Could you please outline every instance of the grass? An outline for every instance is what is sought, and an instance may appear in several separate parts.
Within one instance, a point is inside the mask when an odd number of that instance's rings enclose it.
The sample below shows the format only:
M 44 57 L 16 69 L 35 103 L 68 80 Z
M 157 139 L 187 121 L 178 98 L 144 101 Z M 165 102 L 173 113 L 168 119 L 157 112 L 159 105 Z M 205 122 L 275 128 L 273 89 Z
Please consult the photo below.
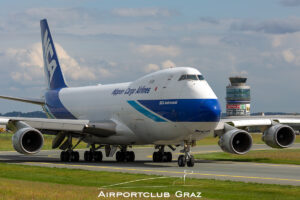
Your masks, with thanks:
M 98 191 L 96 187 L 89 187 L 69 185 L 65 185 L 49 183 L 38 182 L 30 181 L 12 180 L 10 179 L 0 178 L 0 199 L 25 199 L 23 200 L 41 199 L 45 200 L 50 199 L 83 199 L 81 200 L 90 199 L 96 199 L 97 195 L 98 195 Z
M 209 136 L 201 140 L 197 141 L 197 145 L 217 145 L 218 143 L 219 138 L 215 138 L 211 136 Z M 261 139 L 262 134 L 256 133 L 252 134 L 251 135 L 253 140 L 253 144 L 264 144 L 264 143 Z M 296 135 L 295 143 L 300 143 L 300 135 Z
M 170 192 L 171 195 L 174 195 L 176 191 L 193 192 L 202 192 L 202 199 L 228 199 L 232 200 L 269 199 L 287 199 L 285 200 L 299 199 L 300 193 L 300 187 L 294 186 L 274 185 L 225 181 L 202 179 L 193 179 L 187 178 L 185 186 L 182 179 L 174 177 L 160 178 L 157 176 L 137 174 L 133 174 L 114 172 L 115 173 L 108 172 L 92 171 L 73 169 L 68 169 L 28 166 L 0 163 L 0 199 L 98 199 L 99 187 L 130 181 L 153 178 L 158 178 L 145 181 L 134 182 L 124 185 L 131 188 L 122 188 L 119 186 L 110 187 L 100 190 L 105 191 L 121 191 L 150 192 L 154 193 L 159 192 Z M 180 199 L 173 196 L 169 199 Z M 161 187 L 148 187 L 150 186 L 163 186 Z
M 196 154 L 194 158 L 206 160 L 227 161 L 251 162 L 264 163 L 285 164 L 293 164 L 300 165 L 300 149 L 280 149 L 278 150 L 263 150 L 251 151 L 244 155 L 239 155 L 231 154 L 223 152 L 214 153 L 202 154 Z

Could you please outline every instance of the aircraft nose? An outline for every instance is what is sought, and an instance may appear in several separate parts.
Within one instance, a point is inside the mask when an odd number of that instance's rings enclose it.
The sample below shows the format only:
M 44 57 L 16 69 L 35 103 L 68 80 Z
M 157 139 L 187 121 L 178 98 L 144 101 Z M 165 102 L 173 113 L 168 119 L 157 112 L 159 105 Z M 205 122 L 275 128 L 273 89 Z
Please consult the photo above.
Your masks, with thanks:
M 212 122 L 216 122 L 220 121 L 221 114 L 221 110 L 220 105 L 218 99 L 211 99 L 201 102 L 204 104 L 200 107 L 202 107 L 202 113 L 206 116 L 202 118 L 208 119 L 206 121 Z

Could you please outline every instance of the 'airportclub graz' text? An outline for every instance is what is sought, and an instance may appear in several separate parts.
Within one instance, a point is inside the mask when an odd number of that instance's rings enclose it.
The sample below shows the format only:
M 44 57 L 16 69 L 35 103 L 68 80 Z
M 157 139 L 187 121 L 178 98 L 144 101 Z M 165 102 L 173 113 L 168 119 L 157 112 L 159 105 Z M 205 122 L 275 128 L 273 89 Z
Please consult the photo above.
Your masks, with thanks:
M 190 192 L 176 191 L 174 195 L 173 197 L 170 192 L 165 192 L 121 192 L 108 192 L 100 191 L 98 198 L 122 198 L 129 199 L 150 198 L 157 198 L 155 199 L 162 198 L 170 198 L 174 199 L 174 196 L 175 196 L 175 198 L 185 199 L 196 198 L 202 198 L 202 192 Z
M 140 86 L 140 87 L 137 88 L 139 89 L 134 88 L 120 89 L 116 88 L 118 89 L 113 90 L 112 94 L 113 96 L 120 95 L 126 95 L 130 96 L 134 94 L 148 94 L 150 92 L 151 88 L 148 88 L 144 86 Z

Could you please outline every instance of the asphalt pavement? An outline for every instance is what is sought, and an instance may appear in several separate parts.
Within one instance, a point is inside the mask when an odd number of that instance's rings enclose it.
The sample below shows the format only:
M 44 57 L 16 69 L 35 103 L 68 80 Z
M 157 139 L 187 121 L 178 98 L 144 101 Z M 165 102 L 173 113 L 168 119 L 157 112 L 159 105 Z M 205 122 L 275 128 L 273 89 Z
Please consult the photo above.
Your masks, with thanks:
M 81 160 L 78 162 L 61 162 L 59 158 L 60 156 L 60 151 L 56 150 L 44 150 L 35 155 L 22 155 L 12 151 L 0 151 L 0 162 L 13 163 L 38 166 L 64 168 L 72 168 L 96 171 L 103 171 L 120 172 L 133 173 L 152 174 L 166 176 L 182 177 L 184 176 L 194 178 L 202 178 L 248 182 L 289 185 L 300 185 L 300 165 L 276 164 L 270 164 L 242 162 L 220 161 L 196 160 L 195 166 L 191 168 L 189 167 L 180 168 L 177 164 L 177 158 L 179 154 L 180 146 L 173 154 L 173 162 L 168 163 L 166 162 L 156 163 L 152 162 L 152 154 L 155 148 L 149 147 L 142 147 L 138 148 L 134 148 L 133 150 L 136 156 L 136 161 L 125 163 L 116 162 L 114 157 L 110 158 L 104 157 L 102 162 L 87 162 L 83 161 L 83 156 L 84 150 L 79 150 Z M 192 149 L 193 153 L 202 153 L 221 152 L 220 148 L 216 145 L 209 146 L 197 146 Z M 253 150 L 271 149 L 263 144 L 261 145 L 254 145 Z M 300 144 L 296 144 L 291 148 L 300 148 Z

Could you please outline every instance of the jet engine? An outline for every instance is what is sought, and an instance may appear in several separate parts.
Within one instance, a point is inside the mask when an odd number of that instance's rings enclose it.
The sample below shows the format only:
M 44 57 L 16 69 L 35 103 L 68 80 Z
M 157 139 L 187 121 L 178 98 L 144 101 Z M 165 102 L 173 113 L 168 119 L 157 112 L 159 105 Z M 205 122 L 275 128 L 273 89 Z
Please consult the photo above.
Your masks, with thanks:
M 294 143 L 295 137 L 295 133 L 293 129 L 289 126 L 281 124 L 277 124 L 272 126 L 263 133 L 262 140 L 269 146 L 273 148 L 285 148 L 289 147 Z
M 13 136 L 12 139 L 13 146 L 16 151 L 22 154 L 34 154 L 39 152 L 43 146 L 44 140 L 43 136 L 41 132 L 29 126 L 19 129 Z
M 226 132 L 221 136 L 219 141 L 218 143 L 222 150 L 229 153 L 236 154 L 244 154 L 248 152 L 251 149 L 252 145 L 252 139 L 251 135 L 247 132 L 243 130 L 234 128 L 233 129 Z

